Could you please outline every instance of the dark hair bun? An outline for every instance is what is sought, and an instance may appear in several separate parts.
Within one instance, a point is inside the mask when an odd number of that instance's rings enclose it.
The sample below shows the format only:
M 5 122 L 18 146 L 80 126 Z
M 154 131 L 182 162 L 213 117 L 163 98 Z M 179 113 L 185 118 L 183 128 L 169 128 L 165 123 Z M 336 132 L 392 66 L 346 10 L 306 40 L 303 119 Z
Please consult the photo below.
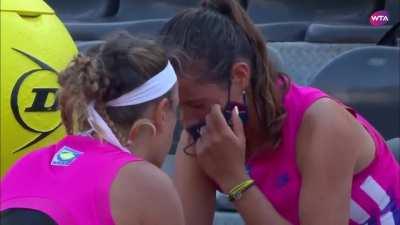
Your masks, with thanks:
M 237 1 L 245 11 L 248 7 L 248 0 L 204 0 L 201 2 L 201 6 L 204 8 L 211 9 L 216 11 L 224 15 L 226 15 L 230 16 L 232 13 L 233 4 L 237 4 L 234 2 Z
M 201 4 L 202 6 L 203 7 L 209 9 L 214 10 L 224 15 L 231 16 L 232 12 L 232 8 L 230 0 L 203 0 Z

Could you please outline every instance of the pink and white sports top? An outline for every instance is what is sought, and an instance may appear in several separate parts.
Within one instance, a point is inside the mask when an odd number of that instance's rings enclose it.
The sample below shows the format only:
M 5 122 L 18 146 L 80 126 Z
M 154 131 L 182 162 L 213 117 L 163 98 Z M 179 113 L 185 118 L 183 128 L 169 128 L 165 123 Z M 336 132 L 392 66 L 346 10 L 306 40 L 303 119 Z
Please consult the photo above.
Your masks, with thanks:
M 276 151 L 266 151 L 249 160 L 247 164 L 250 176 L 255 180 L 257 185 L 264 194 L 271 202 L 277 211 L 285 218 L 293 224 L 300 224 L 299 217 L 299 196 L 301 185 L 301 176 L 296 161 L 296 143 L 298 131 L 305 112 L 314 102 L 321 98 L 329 97 L 328 95 L 317 89 L 309 87 L 302 87 L 292 83 L 284 99 L 284 107 L 286 108 L 287 116 L 284 122 L 283 131 L 282 142 Z M 353 177 L 353 181 L 350 206 L 350 219 L 349 224 L 354 225 L 358 224 L 367 225 L 400 225 L 400 167 L 385 142 L 382 136 L 360 115 L 349 109 L 349 110 L 365 128 L 374 140 L 376 148 L 375 157 L 371 164 L 365 169 Z
M 120 168 L 129 163 L 142 160 L 133 155 L 122 151 L 118 148 L 105 142 L 101 142 L 88 136 L 67 136 L 55 144 L 33 152 L 20 159 L 5 176 L 0 185 L 1 194 L 0 199 L 0 211 L 12 208 L 25 208 L 37 210 L 45 213 L 53 219 L 59 225 L 115 225 L 111 216 L 110 199 L 110 188 Z

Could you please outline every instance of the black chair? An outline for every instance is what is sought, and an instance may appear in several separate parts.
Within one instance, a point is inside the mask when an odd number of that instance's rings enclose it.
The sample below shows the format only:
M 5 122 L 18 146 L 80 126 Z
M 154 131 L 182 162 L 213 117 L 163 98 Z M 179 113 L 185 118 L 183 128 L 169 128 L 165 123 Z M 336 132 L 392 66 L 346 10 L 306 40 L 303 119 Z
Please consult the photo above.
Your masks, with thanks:
M 269 23 L 295 21 L 303 21 L 327 23 L 327 22 L 334 23 L 363 24 L 368 25 L 370 13 L 378 9 L 376 2 L 380 1 L 378 0 L 364 1 L 366 0 L 340 1 L 331 1 L 309 0 L 298 1 L 294 0 L 254 0 L 249 3 L 248 12 L 249 14 L 256 23 Z M 391 0 L 395 2 L 399 0 Z
M 305 40 L 308 42 L 329 43 L 377 43 L 380 39 L 390 28 L 390 26 L 373 27 L 369 25 L 363 25 L 343 24 L 339 25 L 327 24 L 311 24 L 308 29 L 305 36 Z
M 311 83 L 311 85 L 325 91 L 331 95 L 336 97 L 346 104 L 352 107 L 374 125 L 386 139 L 400 136 L 400 117 L 400 98 L 399 75 L 400 49 L 395 47 L 386 47 L 375 46 L 356 49 L 345 53 L 335 58 L 322 69 Z
M 87 0 L 83 1 L 79 0 L 70 0 L 66 1 L 52 0 L 46 0 L 46 3 L 54 9 L 57 14 L 64 22 L 79 21 L 92 22 L 108 20 L 116 15 L 119 9 L 119 0 Z
M 400 22 L 400 1 L 396 0 L 385 0 L 385 11 L 386 9 L 389 13 L 389 24 L 393 25 L 399 22 Z
M 121 30 L 125 30 L 133 34 L 147 35 L 153 37 L 157 34 L 163 25 L 166 21 L 166 19 L 151 19 L 147 20 L 132 21 L 118 22 L 100 22 L 96 23 L 92 22 L 70 22 L 64 23 L 75 41 L 86 41 L 99 40 L 103 38 L 107 34 L 111 32 Z
M 261 31 L 266 41 L 279 42 L 295 42 L 304 41 L 306 32 L 309 25 L 309 23 L 305 22 L 276 22 L 278 23 L 273 23 L 257 24 L 258 29 Z
M 102 1 L 108 1 L 108 7 L 117 7 L 117 11 L 114 13 L 114 8 L 110 9 L 108 13 L 96 10 L 98 16 L 93 16 L 93 19 L 87 19 L 81 15 L 70 18 L 64 19 L 64 13 L 60 15 L 64 20 L 65 24 L 71 35 L 75 41 L 89 41 L 102 39 L 104 35 L 113 31 L 120 30 L 126 30 L 133 34 L 138 34 L 152 36 L 157 35 L 160 29 L 169 18 L 174 16 L 179 11 L 185 8 L 196 6 L 199 2 L 195 0 L 188 1 L 172 0 L 166 2 L 157 0 L 149 1 L 119 0 L 104 0 Z

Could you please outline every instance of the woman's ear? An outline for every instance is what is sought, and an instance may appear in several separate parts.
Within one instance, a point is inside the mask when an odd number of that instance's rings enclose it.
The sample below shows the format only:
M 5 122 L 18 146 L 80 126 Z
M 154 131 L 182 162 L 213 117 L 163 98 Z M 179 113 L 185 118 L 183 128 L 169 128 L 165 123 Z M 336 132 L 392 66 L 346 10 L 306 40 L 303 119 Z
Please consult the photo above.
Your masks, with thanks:
M 235 88 L 241 90 L 246 90 L 248 87 L 250 83 L 251 73 L 251 69 L 248 63 L 241 61 L 242 62 L 237 62 L 233 64 L 231 71 L 231 82 L 232 88 Z
M 140 133 L 144 131 L 146 132 L 150 132 L 151 137 L 152 136 L 155 136 L 157 133 L 157 129 L 156 127 L 151 120 L 147 119 L 140 119 L 136 121 L 135 122 L 132 126 L 129 133 L 129 140 L 136 140 Z
M 168 113 L 171 107 L 170 102 L 171 101 L 166 98 L 164 98 L 160 101 L 159 101 L 154 109 L 153 120 L 156 127 L 158 131 L 163 131 L 165 122 L 168 120 Z

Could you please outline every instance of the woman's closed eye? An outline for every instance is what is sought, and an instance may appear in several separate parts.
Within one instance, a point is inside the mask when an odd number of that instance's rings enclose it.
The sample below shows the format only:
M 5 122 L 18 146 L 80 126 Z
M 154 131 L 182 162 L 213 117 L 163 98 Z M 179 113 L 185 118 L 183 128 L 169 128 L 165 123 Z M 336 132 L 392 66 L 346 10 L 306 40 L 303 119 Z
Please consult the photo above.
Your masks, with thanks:
M 181 106 L 182 108 L 186 108 L 200 110 L 205 108 L 205 104 L 197 102 L 190 102 L 188 103 L 182 104 Z

